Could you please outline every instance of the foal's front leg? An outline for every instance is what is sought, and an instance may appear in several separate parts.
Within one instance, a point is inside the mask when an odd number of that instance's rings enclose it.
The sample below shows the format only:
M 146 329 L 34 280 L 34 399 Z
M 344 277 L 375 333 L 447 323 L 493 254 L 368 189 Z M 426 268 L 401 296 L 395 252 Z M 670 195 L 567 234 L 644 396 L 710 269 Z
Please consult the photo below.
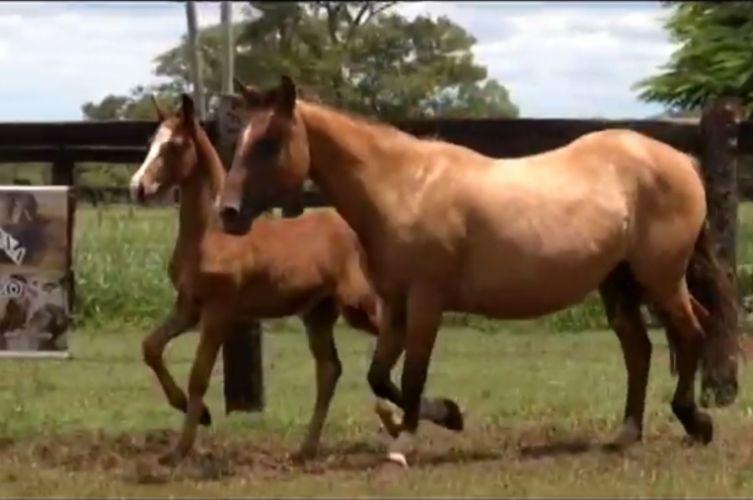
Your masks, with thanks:
M 197 324 L 199 316 L 198 307 L 183 295 L 179 293 L 178 298 L 167 318 L 142 341 L 142 351 L 144 362 L 153 370 L 168 401 L 171 406 L 185 413 L 187 408 L 187 400 L 183 391 L 177 384 L 164 363 L 163 355 L 166 345 L 173 339 L 181 335 Z M 207 426 L 211 424 L 211 415 L 208 408 L 204 407 L 200 420 L 201 424 Z
M 160 463 L 167 465 L 175 465 L 185 457 L 191 449 L 195 440 L 197 426 L 204 407 L 203 398 L 206 392 L 211 374 L 220 348 L 224 342 L 228 330 L 228 326 L 205 315 L 201 331 L 201 335 L 189 380 L 187 410 L 182 433 L 176 446 L 171 452 L 160 459 Z

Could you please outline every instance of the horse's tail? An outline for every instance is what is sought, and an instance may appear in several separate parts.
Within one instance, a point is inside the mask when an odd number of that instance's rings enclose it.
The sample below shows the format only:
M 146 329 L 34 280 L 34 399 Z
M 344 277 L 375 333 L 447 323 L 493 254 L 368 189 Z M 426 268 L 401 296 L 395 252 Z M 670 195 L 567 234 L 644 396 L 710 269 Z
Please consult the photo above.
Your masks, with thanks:
M 686 278 L 691 295 L 694 300 L 694 308 L 704 329 L 705 336 L 701 359 L 702 390 L 700 402 L 704 406 L 726 406 L 735 401 L 738 392 L 737 371 L 737 363 L 740 352 L 740 331 L 738 319 L 738 295 L 733 276 L 727 273 L 716 257 L 714 249 L 715 243 L 707 223 L 704 223 L 696 241 L 687 271 Z

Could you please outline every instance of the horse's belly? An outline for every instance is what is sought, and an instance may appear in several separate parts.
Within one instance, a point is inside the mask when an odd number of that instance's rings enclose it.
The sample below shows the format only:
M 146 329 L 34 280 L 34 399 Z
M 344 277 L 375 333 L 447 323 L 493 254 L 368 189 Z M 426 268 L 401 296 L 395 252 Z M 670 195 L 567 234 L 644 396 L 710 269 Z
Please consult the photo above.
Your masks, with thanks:
M 527 217 L 494 219 L 469 227 L 463 253 L 462 272 L 458 275 L 456 301 L 458 307 L 471 312 L 503 318 L 527 318 L 553 312 L 579 302 L 599 285 L 625 256 L 626 234 L 623 219 L 617 214 L 593 210 L 587 213 L 583 210 L 576 218 L 556 217 L 549 213 L 537 218 L 531 211 Z
M 517 274 L 506 270 L 498 272 L 488 268 L 483 274 L 468 273 L 459 287 L 455 303 L 450 307 L 455 310 L 504 319 L 522 319 L 536 317 L 557 311 L 578 303 L 584 299 L 591 291 L 595 290 L 614 266 L 610 264 L 591 268 L 588 272 L 569 272 L 564 269 L 552 270 L 548 272 Z

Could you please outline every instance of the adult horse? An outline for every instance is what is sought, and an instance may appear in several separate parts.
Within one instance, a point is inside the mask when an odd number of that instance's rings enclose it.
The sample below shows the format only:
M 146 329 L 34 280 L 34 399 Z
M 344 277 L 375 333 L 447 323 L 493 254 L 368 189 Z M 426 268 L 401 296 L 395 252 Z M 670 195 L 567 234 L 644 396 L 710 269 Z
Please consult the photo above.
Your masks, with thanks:
M 160 122 L 144 162 L 130 181 L 134 199 L 145 201 L 177 187 L 181 190 L 178 236 L 169 269 L 170 278 L 178 293 L 173 309 L 165 320 L 143 342 L 144 360 L 155 373 L 170 404 L 186 413 L 182 435 L 175 449 L 163 458 L 164 463 L 177 463 L 192 447 L 198 423 L 209 425 L 211 418 L 203 400 L 218 351 L 237 322 L 298 315 L 304 323 L 310 350 L 316 364 L 316 400 L 307 433 L 297 454 L 301 459 L 316 454 L 322 429 L 341 370 L 341 366 L 334 340 L 334 325 L 341 314 L 352 327 L 376 335 L 379 301 L 361 268 L 362 251 L 355 234 L 334 210 L 313 211 L 292 219 L 262 219 L 242 236 L 230 236 L 220 231 L 214 205 L 225 180 L 225 172 L 216 151 L 194 116 L 193 100 L 184 93 L 180 113 L 170 117 L 154 103 Z M 187 397 L 164 365 L 162 355 L 168 342 L 197 324 L 201 319 L 201 335 L 190 377 Z M 462 416 L 453 401 L 427 399 L 422 402 L 422 417 L 454 430 L 462 430 Z M 378 412 L 388 430 L 396 435 L 390 413 L 381 405 Z M 457 410 L 452 414 L 440 414 L 434 409 L 449 406 Z
M 613 443 L 621 448 L 641 439 L 651 347 L 640 311 L 641 302 L 649 299 L 662 313 L 679 377 L 671 408 L 691 438 L 707 444 L 713 437 L 711 416 L 696 407 L 693 383 L 701 351 L 716 353 L 716 359 L 705 359 L 705 383 L 716 391 L 720 404 L 731 404 L 737 393 L 735 290 L 713 258 L 707 225 L 705 191 L 700 174 L 690 157 L 662 143 L 628 130 L 608 130 L 587 134 L 559 149 L 518 159 L 495 159 L 451 143 L 417 138 L 393 128 L 298 98 L 293 80 L 284 76 L 279 86 L 265 91 L 240 86 L 250 118 L 239 140 L 221 202 L 221 214 L 227 232 L 239 232 L 275 198 L 298 186 L 308 176 L 315 182 L 358 235 L 366 254 L 369 274 L 386 307 L 368 379 L 376 395 L 390 399 L 404 409 L 403 430 L 390 447 L 389 458 L 404 463 L 414 446 L 419 404 L 442 311 L 460 311 L 504 319 L 531 318 L 576 304 L 594 289 L 600 292 L 610 324 L 619 338 L 627 370 L 627 397 L 624 422 Z M 391 389 L 390 372 L 404 346 L 405 354 L 401 394 Z M 709 328 L 704 348 L 704 329 L 712 321 L 721 321 L 725 328 Z

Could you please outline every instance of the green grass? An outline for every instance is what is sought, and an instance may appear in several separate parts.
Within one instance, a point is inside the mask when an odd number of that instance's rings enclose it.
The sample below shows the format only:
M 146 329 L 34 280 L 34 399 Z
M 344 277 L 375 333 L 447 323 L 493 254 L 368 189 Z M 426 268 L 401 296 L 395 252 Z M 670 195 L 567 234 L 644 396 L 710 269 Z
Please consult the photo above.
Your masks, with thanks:
M 624 398 L 625 375 L 617 341 L 611 333 L 601 331 L 567 335 L 542 332 L 530 336 L 506 323 L 495 336 L 467 328 L 445 327 L 439 336 L 426 393 L 456 398 L 467 413 L 466 430 L 457 435 L 423 423 L 419 455 L 407 472 L 382 464 L 384 441 L 379 434 L 365 377 L 373 343 L 369 337 L 342 327 L 336 335 L 344 370 L 323 437 L 322 456 L 301 467 L 286 459 L 302 437 L 313 402 L 313 368 L 302 331 L 292 322 L 265 336 L 267 407 L 264 413 L 222 415 L 221 370 L 216 370 L 207 399 L 215 420 L 212 429 L 200 429 L 196 452 L 185 466 L 155 480 L 158 484 L 144 484 L 151 476 L 136 472 L 168 447 L 169 440 L 150 447 L 143 440 L 161 429 L 179 429 L 182 416 L 167 406 L 150 372 L 141 363 L 138 346 L 144 331 L 77 331 L 73 348 L 74 361 L 4 361 L 0 368 L 0 494 L 7 496 L 44 495 L 148 496 L 319 495 L 542 495 L 717 496 L 749 494 L 753 485 L 751 462 L 753 396 L 744 390 L 734 407 L 716 412 L 717 438 L 709 447 L 687 446 L 668 406 L 674 383 L 668 373 L 666 345 L 662 335 L 653 335 L 655 346 L 647 410 L 647 430 L 643 443 L 621 454 L 610 454 L 598 448 L 619 424 Z M 197 336 L 189 335 L 176 341 L 167 358 L 181 385 L 186 378 Z M 745 372 L 742 388 L 751 387 L 751 373 Z
M 117 206 L 97 209 L 82 207 L 78 212 L 76 238 L 77 328 L 72 337 L 73 361 L 35 361 L 7 360 L 0 364 L 0 495 L 139 496 L 411 495 L 730 496 L 753 492 L 753 401 L 750 370 L 743 373 L 741 395 L 734 407 L 713 412 L 717 423 L 716 441 L 707 447 L 686 446 L 668 405 L 675 381 L 669 377 L 666 343 L 661 334 L 652 333 L 655 346 L 647 410 L 647 427 L 644 443 L 617 455 L 598 449 L 620 422 L 625 392 L 625 371 L 615 335 L 597 328 L 604 324 L 599 303 L 593 299 L 570 311 L 524 323 L 496 322 L 470 316 L 448 315 L 432 362 L 427 393 L 455 398 L 466 411 L 466 431 L 456 435 L 424 423 L 416 462 L 407 472 L 383 465 L 384 441 L 371 410 L 373 401 L 364 378 L 374 342 L 366 336 L 341 327 L 336 338 L 345 368 L 323 437 L 323 456 L 304 466 L 291 465 L 286 456 L 301 440 L 313 403 L 313 367 L 297 320 L 265 322 L 265 371 L 268 408 L 261 414 L 223 414 L 221 369 L 216 369 L 207 399 L 214 416 L 213 428 L 200 430 L 196 451 L 186 465 L 169 473 L 148 464 L 167 449 L 183 417 L 167 405 L 150 371 L 141 363 L 140 340 L 169 307 L 174 296 L 165 274 L 176 231 L 174 209 L 132 209 Z M 185 384 L 197 337 L 192 333 L 171 344 L 167 358 L 181 386 Z M 748 203 L 741 207 L 740 264 L 753 263 L 753 209 Z

